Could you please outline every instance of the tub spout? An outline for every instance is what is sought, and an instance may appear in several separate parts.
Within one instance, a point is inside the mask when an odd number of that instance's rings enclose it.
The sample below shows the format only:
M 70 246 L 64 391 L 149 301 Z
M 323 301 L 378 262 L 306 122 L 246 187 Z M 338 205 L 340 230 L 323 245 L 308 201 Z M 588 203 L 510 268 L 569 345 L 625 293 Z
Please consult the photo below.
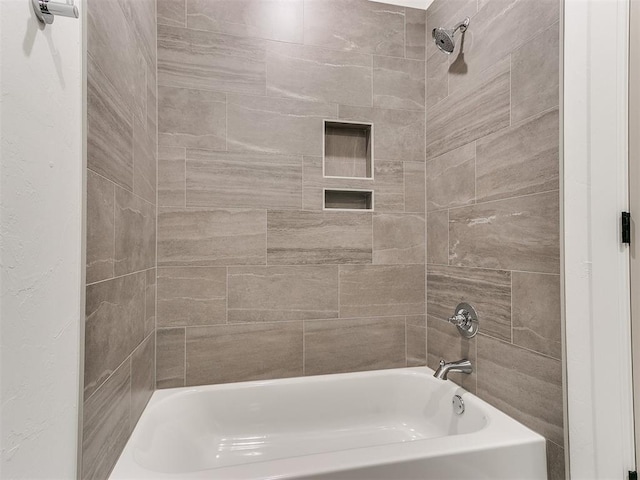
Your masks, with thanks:
M 443 380 L 447 380 L 449 372 L 458 372 L 467 374 L 471 374 L 473 370 L 472 365 L 470 361 L 466 359 L 463 359 L 458 361 L 447 363 L 443 360 L 440 360 L 439 367 L 434 374 L 434 377 Z

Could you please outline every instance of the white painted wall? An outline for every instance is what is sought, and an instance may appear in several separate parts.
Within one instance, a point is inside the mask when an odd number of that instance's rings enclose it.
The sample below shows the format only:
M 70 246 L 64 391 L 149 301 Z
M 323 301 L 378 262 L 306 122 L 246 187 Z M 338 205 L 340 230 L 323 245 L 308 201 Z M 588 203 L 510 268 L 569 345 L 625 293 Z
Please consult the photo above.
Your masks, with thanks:
M 369 0 L 371 1 L 375 1 L 379 3 L 383 3 L 396 5 L 426 10 L 431 4 L 435 0 Z
M 628 207 L 627 183 L 627 91 L 628 37 L 628 0 L 565 0 L 564 55 L 564 239 L 568 427 L 571 477 L 577 479 L 623 479 L 634 466 L 631 359 L 629 269 L 628 248 L 620 243 L 619 214 Z
M 32 13 L 30 0 L 0 0 L 0 339 L 0 438 L 1 444 L 0 477 L 4 479 L 25 478 L 74 479 L 76 474 L 80 363 L 80 339 L 83 274 L 82 242 L 83 194 L 82 115 L 82 30 L 80 20 L 60 18 L 42 31 Z

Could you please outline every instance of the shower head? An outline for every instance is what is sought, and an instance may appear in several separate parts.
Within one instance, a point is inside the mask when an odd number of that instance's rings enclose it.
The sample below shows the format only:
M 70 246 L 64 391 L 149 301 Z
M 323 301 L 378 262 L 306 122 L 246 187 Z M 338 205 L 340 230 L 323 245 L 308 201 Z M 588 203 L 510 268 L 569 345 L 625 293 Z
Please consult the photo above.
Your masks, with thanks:
M 455 41 L 454 37 L 457 30 L 463 33 L 467 30 L 470 20 L 467 16 L 463 21 L 459 23 L 452 29 L 446 29 L 441 27 L 432 29 L 432 37 L 437 47 L 443 52 L 450 55 L 454 50 L 455 46 Z

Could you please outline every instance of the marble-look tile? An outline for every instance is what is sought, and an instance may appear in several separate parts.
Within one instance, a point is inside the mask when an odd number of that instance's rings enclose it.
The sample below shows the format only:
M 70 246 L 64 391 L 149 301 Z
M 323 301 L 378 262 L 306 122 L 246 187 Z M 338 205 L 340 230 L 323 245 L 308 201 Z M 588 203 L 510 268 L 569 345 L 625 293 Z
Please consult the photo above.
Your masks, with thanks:
M 468 144 L 427 161 L 426 168 L 426 182 L 427 210 L 438 210 L 466 205 L 474 203 L 475 197 L 475 178 L 476 168 L 475 164 L 476 154 L 475 142 Z
M 403 367 L 406 366 L 405 327 L 405 317 L 343 319 L 304 321 L 304 363 L 305 375 L 313 375 Z
M 87 286 L 86 292 L 84 388 L 84 395 L 87 399 L 114 371 L 131 353 L 144 338 L 145 330 L 145 272 L 120 277 Z
M 374 179 L 358 179 L 324 178 L 322 171 L 322 157 L 305 156 L 303 168 L 303 210 L 319 211 L 323 210 L 323 188 L 340 189 L 362 189 L 375 191 L 375 211 L 387 213 L 403 212 L 405 208 L 405 203 L 403 175 L 403 162 L 392 160 L 376 160 L 374 167 Z
M 220 93 L 201 90 L 160 86 L 158 90 L 158 140 L 160 146 L 188 147 L 193 148 L 226 149 L 226 96 Z
M 133 189 L 133 167 L 132 118 L 127 104 L 120 94 L 97 67 L 92 57 L 88 54 L 87 69 L 87 167 L 123 187 Z
M 424 61 L 426 49 L 426 13 L 424 9 L 409 8 L 405 8 L 405 57 Z
M 332 103 L 367 106 L 372 106 L 372 60 L 370 55 L 332 50 L 306 45 L 275 42 L 267 42 L 267 94 L 273 96 Z
M 426 65 L 426 108 L 430 109 L 448 96 L 448 75 L 449 64 L 448 57 L 440 51 L 437 51 L 427 58 Z
M 429 314 L 427 317 L 427 365 L 434 370 L 438 368 L 440 360 L 443 359 L 448 362 L 463 359 L 467 359 L 471 361 L 474 371 L 470 374 L 463 374 L 454 372 L 450 374 L 449 379 L 472 393 L 476 393 L 478 370 L 483 367 L 478 365 L 477 352 L 477 337 L 469 339 L 461 336 L 456 327 L 447 322 L 446 319 L 438 318 Z M 453 313 L 454 306 L 450 312 Z
M 158 210 L 158 266 L 200 266 L 262 264 L 266 264 L 266 212 L 260 210 L 164 207 Z
M 370 266 L 340 266 L 340 318 L 357 317 L 425 314 L 425 286 L 424 265 L 372 265 Z
M 126 17 L 137 46 L 142 52 L 146 61 L 155 67 L 156 61 L 156 0 L 118 0 Z M 109 35 L 109 41 L 112 42 L 113 38 Z
M 452 64 L 449 86 L 450 93 L 466 87 L 485 71 L 501 59 L 503 59 L 538 33 L 543 31 L 559 20 L 559 8 L 560 2 L 556 0 L 539 0 L 534 2 L 519 0 L 487 0 L 472 20 L 472 26 L 469 30 L 474 41 L 465 43 L 464 56 L 462 62 L 458 56 L 459 52 L 459 45 L 451 56 Z
M 125 190 L 117 187 L 115 197 L 115 275 L 122 275 L 150 268 L 155 265 L 156 255 L 156 211 L 155 206 Z
M 565 451 L 563 447 L 557 445 L 547 439 L 546 444 L 547 466 L 547 474 L 548 480 L 565 480 L 566 476 L 565 467 Z
M 147 86 L 146 93 L 147 99 L 146 103 L 147 109 L 147 133 L 153 141 L 153 144 L 157 146 L 157 88 L 156 64 L 152 65 L 147 65 L 147 73 L 146 77 L 147 81 Z
M 491 67 L 476 78 L 467 88 L 456 91 L 427 111 L 426 136 L 426 152 L 427 158 L 436 157 L 510 125 L 510 68 L 509 57 Z
M 427 234 L 426 262 L 430 264 L 448 265 L 449 245 L 448 241 L 449 233 L 449 213 L 446 209 L 441 211 L 432 211 L 427 214 Z
M 336 105 L 293 99 L 227 95 L 227 142 L 229 151 L 254 151 L 279 154 L 322 155 L 323 119 L 334 118 L 338 115 Z
M 158 205 L 161 206 L 185 206 L 186 192 L 186 149 L 181 147 L 158 147 Z
M 253 37 L 295 43 L 303 43 L 303 0 L 187 0 L 187 26 L 194 29 L 214 31 L 238 36 Z
M 185 386 L 185 328 L 164 329 L 160 328 L 157 331 L 156 377 L 156 389 L 169 388 Z
M 349 264 L 372 263 L 372 217 L 370 213 L 334 212 L 276 211 L 268 211 L 267 216 L 267 263 L 271 265 L 338 264 Z
M 302 156 L 269 155 L 253 153 L 239 153 L 213 152 L 202 150 L 188 150 L 186 165 L 186 198 L 187 206 L 197 206 L 296 209 L 300 209 L 302 205 Z
M 158 62 L 158 85 L 261 95 L 265 93 L 266 81 L 265 47 L 263 41 L 244 37 L 225 35 L 212 32 L 162 25 L 158 25 L 157 38 Z
M 449 211 L 449 260 L 452 265 L 503 269 L 547 273 L 559 273 L 560 265 L 559 226 L 559 196 L 558 191 L 503 200 L 454 209 Z
M 454 312 L 457 305 L 461 302 L 472 304 L 480 317 L 482 333 L 511 342 L 511 272 L 496 270 L 488 270 L 430 265 L 427 268 L 427 310 L 429 315 L 439 320 L 446 321 Z
M 429 7 L 426 13 L 427 30 L 427 58 L 439 51 L 432 39 L 432 30 L 438 27 L 451 28 L 465 17 L 473 17 L 477 12 L 478 6 L 477 4 L 478 0 L 435 0 Z M 444 53 L 438 53 L 443 57 L 448 58 Z
M 545 113 L 533 117 L 477 141 L 476 158 L 476 175 L 477 201 L 493 200 L 559 189 L 559 113 L 556 108 Z
M 187 328 L 187 352 L 186 385 L 211 384 L 301 376 L 303 372 L 303 329 L 302 322 L 283 322 L 275 323 L 224 325 L 209 327 Z
M 417 60 L 389 57 L 373 56 L 373 106 L 381 108 L 393 108 L 398 109 L 425 110 L 425 60 Z
M 145 280 L 145 336 L 149 335 L 156 327 L 156 269 L 153 268 L 146 271 Z
M 86 283 L 91 283 L 110 278 L 114 276 L 114 227 L 115 191 L 114 184 L 88 169 L 87 174 L 87 199 L 86 268 Z
M 150 334 L 140 346 L 132 353 L 131 360 L 131 431 L 134 428 L 152 394 L 155 389 L 155 334 Z
M 304 44 L 321 46 L 334 49 L 364 53 L 404 57 L 404 25 L 405 19 L 404 8 L 392 5 L 361 0 L 304 0 Z M 354 22 L 357 17 L 358 21 Z
M 156 159 L 156 143 L 152 135 L 147 132 L 146 123 L 142 124 L 139 120 L 134 119 L 133 134 L 133 192 L 140 197 L 153 204 L 156 203 L 157 164 Z
M 126 360 L 90 399 L 84 402 L 83 411 L 82 459 L 81 474 L 82 479 L 106 480 L 114 467 L 129 437 L 130 431 L 131 397 L 131 368 L 130 359 Z
M 226 303 L 227 299 L 226 290 L 227 282 L 226 267 L 164 267 L 158 269 L 158 298 L 157 303 L 158 313 L 157 326 L 162 327 L 194 326 L 226 323 Z
M 228 277 L 228 322 L 266 322 L 338 317 L 338 266 L 315 266 L 258 266 L 229 268 Z
M 560 277 L 555 275 L 513 272 L 512 277 L 513 334 L 513 343 L 521 346 L 561 360 L 562 352 L 561 325 L 561 292 Z
M 426 201 L 425 186 L 425 164 L 414 162 L 404 162 L 404 168 L 405 212 L 410 213 L 424 213 Z
M 375 124 L 374 139 L 375 163 L 378 159 L 423 162 L 425 157 L 425 115 L 422 111 L 399 110 L 347 106 L 339 105 L 339 117 L 344 120 L 370 122 Z
M 479 369 L 477 382 L 478 396 L 556 444 L 563 444 L 563 406 L 562 365 L 559 361 L 483 335 L 479 335 L 477 348 Z
M 143 125 L 143 131 L 146 124 L 147 102 L 147 79 L 148 65 L 144 55 L 140 48 L 136 45 L 136 59 L 133 66 L 133 92 L 132 103 L 130 106 L 134 124 L 138 123 Z M 118 0 L 124 3 L 130 0 Z
M 559 68 L 560 64 L 559 55 L 559 22 L 555 24 L 532 39 L 512 53 L 512 66 L 511 109 L 512 122 L 517 122 L 559 105 Z
M 186 26 L 186 0 L 157 0 L 157 21 L 158 25 L 165 25 L 182 27 Z
M 425 264 L 425 219 L 423 215 L 407 214 L 376 214 L 373 218 L 373 264 Z
M 426 320 L 424 315 L 418 316 L 406 316 L 406 349 L 407 367 L 423 366 L 427 364 L 427 346 L 426 341 L 427 337 Z

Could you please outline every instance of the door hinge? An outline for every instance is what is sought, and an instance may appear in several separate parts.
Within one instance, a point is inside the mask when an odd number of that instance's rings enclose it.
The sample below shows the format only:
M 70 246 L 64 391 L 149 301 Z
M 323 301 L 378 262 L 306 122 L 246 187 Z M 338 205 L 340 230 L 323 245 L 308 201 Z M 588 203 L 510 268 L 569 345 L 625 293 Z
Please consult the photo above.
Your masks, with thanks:
M 621 223 L 622 243 L 627 244 L 631 244 L 631 216 L 629 212 L 622 212 Z
M 631 480 L 638 480 L 638 475 L 636 471 L 629 471 L 629 474 L 628 479 Z

